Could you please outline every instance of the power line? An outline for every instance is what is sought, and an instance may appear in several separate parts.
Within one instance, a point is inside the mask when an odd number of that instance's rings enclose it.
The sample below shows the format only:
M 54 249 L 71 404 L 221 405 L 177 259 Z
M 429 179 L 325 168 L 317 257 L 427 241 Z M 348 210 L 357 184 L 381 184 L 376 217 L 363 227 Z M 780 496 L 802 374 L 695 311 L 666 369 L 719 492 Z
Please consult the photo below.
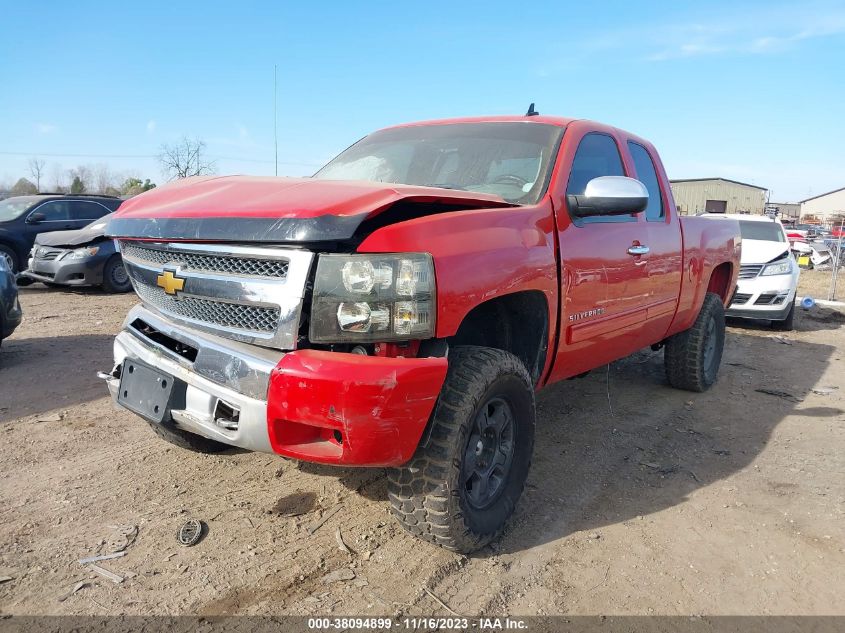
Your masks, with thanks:
M 39 157 L 43 156 L 52 157 L 69 157 L 92 158 L 155 158 L 155 155 L 101 154 L 57 153 L 31 152 L 18 152 L 0 151 L 0 155 L 25 156 L 32 156 Z
M 112 154 L 58 153 L 30 152 L 20 152 L 0 151 L 0 155 L 15 156 L 38 157 L 65 158 L 113 158 L 146 159 L 156 159 L 158 155 Z M 255 159 L 216 155 L 209 155 L 209 158 L 217 160 L 227 160 L 252 163 L 257 163 L 272 164 L 276 162 L 281 165 L 303 167 L 317 168 L 323 166 L 316 163 L 307 163 L 276 161 L 268 159 Z

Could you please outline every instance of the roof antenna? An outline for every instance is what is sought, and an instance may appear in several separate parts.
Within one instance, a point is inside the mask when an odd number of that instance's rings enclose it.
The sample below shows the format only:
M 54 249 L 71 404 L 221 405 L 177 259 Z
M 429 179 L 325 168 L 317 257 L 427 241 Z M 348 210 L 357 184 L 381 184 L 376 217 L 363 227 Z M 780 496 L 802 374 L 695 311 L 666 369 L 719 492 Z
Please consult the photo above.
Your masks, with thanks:
M 530 105 L 528 110 L 525 115 L 526 117 L 531 116 L 537 116 L 541 113 L 535 110 L 535 103 L 532 102 Z

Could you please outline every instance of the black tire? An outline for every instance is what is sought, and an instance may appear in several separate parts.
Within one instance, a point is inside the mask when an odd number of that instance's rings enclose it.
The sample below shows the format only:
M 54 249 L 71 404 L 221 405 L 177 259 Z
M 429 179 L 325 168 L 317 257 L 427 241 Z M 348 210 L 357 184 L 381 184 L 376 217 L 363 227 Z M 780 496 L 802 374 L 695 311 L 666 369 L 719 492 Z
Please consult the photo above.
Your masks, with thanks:
M 390 469 L 388 473 L 388 492 L 393 514 L 406 530 L 422 539 L 459 553 L 470 553 L 488 544 L 501 534 L 522 493 L 530 466 L 534 439 L 535 405 L 533 384 L 525 367 L 514 355 L 498 349 L 467 346 L 450 349 L 448 373 L 432 417 L 430 439 L 419 447 L 411 461 L 401 468 Z
M 671 386 L 689 391 L 704 392 L 716 381 L 723 351 L 725 336 L 725 324 L 724 307 L 719 296 L 712 293 L 707 293 L 698 316 L 692 327 L 669 338 L 665 344 L 664 360 L 666 375 Z
M 103 270 L 103 281 L 102 286 L 105 291 L 111 293 L 124 293 L 132 290 L 132 286 L 121 257 L 119 254 L 114 254 L 105 264 Z
M 170 423 L 160 423 L 148 422 L 153 431 L 160 437 L 170 443 L 180 448 L 199 453 L 213 454 L 225 451 L 231 448 L 230 446 L 177 428 Z
M 13 273 L 16 273 L 20 271 L 20 264 L 18 256 L 12 248 L 4 244 L 0 244 L 0 256 L 6 260 Z
M 782 320 L 778 321 L 772 321 L 771 325 L 773 329 L 781 331 L 792 331 L 794 328 L 795 300 L 793 302 L 786 317 Z

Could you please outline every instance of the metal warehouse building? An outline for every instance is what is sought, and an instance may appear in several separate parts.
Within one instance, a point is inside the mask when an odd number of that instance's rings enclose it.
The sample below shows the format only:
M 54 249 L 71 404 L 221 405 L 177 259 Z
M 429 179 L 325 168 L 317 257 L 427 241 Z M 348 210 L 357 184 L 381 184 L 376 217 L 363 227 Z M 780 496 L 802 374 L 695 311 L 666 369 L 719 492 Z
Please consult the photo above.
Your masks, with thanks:
M 845 188 L 842 188 L 801 201 L 801 216 L 802 220 L 809 219 L 818 221 L 825 224 L 834 221 L 839 222 L 845 214 Z
M 679 213 L 686 215 L 696 215 L 703 212 L 720 213 L 743 213 L 763 215 L 768 192 L 766 188 L 723 178 L 705 178 L 703 179 L 683 179 L 670 181 L 672 191 Z

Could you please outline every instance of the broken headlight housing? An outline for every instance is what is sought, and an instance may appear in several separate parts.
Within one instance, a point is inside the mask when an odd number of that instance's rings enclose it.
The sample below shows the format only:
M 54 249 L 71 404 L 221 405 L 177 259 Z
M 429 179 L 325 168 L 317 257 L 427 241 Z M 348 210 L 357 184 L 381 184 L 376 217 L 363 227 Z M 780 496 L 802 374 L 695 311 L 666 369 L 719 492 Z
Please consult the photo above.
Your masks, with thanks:
M 760 274 L 762 276 L 789 274 L 792 272 L 792 266 L 791 257 L 775 263 L 771 263 L 765 266 Z
M 68 254 L 69 259 L 82 259 L 96 255 L 99 250 L 99 246 L 92 246 L 88 247 L 78 248 L 71 251 L 69 255 Z
M 361 342 L 379 342 L 430 338 L 434 336 L 436 299 L 434 269 L 431 255 L 422 253 L 395 254 L 335 255 L 327 254 L 319 256 L 313 293 L 310 327 L 310 341 L 326 343 Z

